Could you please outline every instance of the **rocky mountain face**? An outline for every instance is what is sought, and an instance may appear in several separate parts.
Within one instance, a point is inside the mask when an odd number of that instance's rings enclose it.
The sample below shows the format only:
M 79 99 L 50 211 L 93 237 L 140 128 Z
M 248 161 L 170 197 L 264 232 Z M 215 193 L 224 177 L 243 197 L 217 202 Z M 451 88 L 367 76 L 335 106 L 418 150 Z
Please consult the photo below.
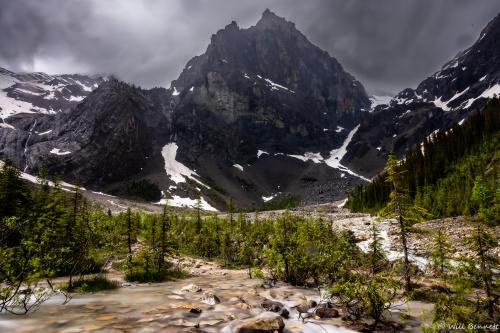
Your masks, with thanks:
M 406 89 L 385 105 L 378 106 L 370 113 L 371 103 L 361 83 L 343 69 L 338 61 L 314 45 L 289 22 L 266 9 L 258 24 L 243 30 L 234 22 L 214 34 L 205 53 L 191 59 L 169 89 L 160 88 L 144 90 L 113 79 L 71 75 L 17 74 L 1 70 L 0 104 L 2 115 L 0 126 L 0 156 L 14 161 L 22 170 L 35 175 L 43 164 L 50 175 L 62 175 L 65 181 L 78 182 L 90 189 L 106 192 L 118 192 L 133 182 L 145 180 L 156 184 L 173 205 L 191 205 L 199 195 L 205 206 L 224 209 L 227 198 L 232 197 L 237 207 L 257 208 L 266 202 L 293 195 L 308 203 L 340 199 L 355 185 L 368 180 L 382 169 L 389 151 L 393 149 L 401 154 L 409 147 L 421 142 L 434 131 L 445 130 L 482 105 L 499 90 L 499 51 L 500 21 L 497 17 L 485 29 L 476 43 L 414 89 Z
M 75 74 L 71 75 L 50 75 L 43 73 L 16 73 L 0 68 L 0 126 L 5 128 L 10 126 L 5 119 L 20 113 L 33 113 L 52 114 L 68 110 L 76 106 L 80 102 L 102 83 L 108 78 L 101 76 L 91 76 Z
M 349 188 L 364 180 L 340 164 L 348 143 L 371 104 L 361 83 L 343 69 L 338 61 L 314 45 L 289 22 L 266 9 L 258 24 L 247 29 L 240 29 L 234 21 L 213 36 L 205 53 L 190 60 L 179 77 L 168 90 L 160 88 L 145 90 L 111 79 L 72 75 L 50 76 L 43 74 L 20 75 L 2 70 L 2 93 L 16 103 L 32 103 L 22 111 L 9 106 L 1 109 L 5 124 L 0 129 L 0 156 L 11 159 L 24 171 L 34 174 L 45 164 L 49 175 L 62 175 L 65 181 L 81 183 L 88 188 L 112 192 L 134 181 L 147 180 L 156 184 L 174 204 L 191 202 L 200 194 L 205 205 L 223 208 L 228 197 L 232 197 L 236 205 L 242 207 L 257 207 L 270 200 L 292 194 L 307 202 L 333 199 L 344 195 Z
M 420 83 L 416 89 L 406 89 L 401 92 L 386 105 L 379 106 L 367 117 L 361 122 L 361 126 L 348 147 L 348 152 L 342 162 L 353 170 L 368 177 L 373 176 L 382 170 L 388 153 L 393 150 L 402 155 L 408 148 L 419 144 L 435 131 L 446 130 L 455 123 L 460 122 L 472 112 L 483 107 L 487 99 L 500 93 L 500 41 L 500 15 L 491 21 L 481 33 L 479 39 L 469 48 L 444 65 L 442 69 Z
M 86 184 L 104 185 L 121 180 L 141 172 L 147 164 L 149 158 L 154 155 L 153 148 L 159 139 L 161 143 L 166 140 L 163 133 L 168 132 L 169 120 L 171 113 L 167 91 L 163 89 L 144 90 L 130 86 L 115 79 L 105 82 L 74 108 L 69 111 L 50 115 L 33 113 L 7 118 L 14 128 L 6 128 L 1 132 L 0 143 L 2 155 L 11 160 L 28 172 L 36 173 L 43 162 L 51 175 L 61 174 L 69 181 L 79 181 Z M 23 150 L 18 146 L 24 143 Z
M 172 82 L 171 91 L 175 105 L 174 120 L 174 137 L 179 146 L 179 157 L 191 165 L 197 165 L 200 172 L 213 183 L 224 185 L 230 195 L 250 205 L 272 195 L 287 192 L 301 193 L 304 188 L 341 177 L 339 170 L 333 170 L 325 164 L 312 162 L 311 153 L 318 155 L 317 161 L 328 158 L 332 150 L 342 145 L 349 133 L 365 115 L 371 104 L 361 83 L 343 69 L 338 61 L 308 41 L 306 37 L 296 29 L 294 24 L 266 10 L 258 23 L 247 29 L 241 29 L 233 22 L 212 36 L 210 44 L 204 54 L 189 61 L 178 79 Z

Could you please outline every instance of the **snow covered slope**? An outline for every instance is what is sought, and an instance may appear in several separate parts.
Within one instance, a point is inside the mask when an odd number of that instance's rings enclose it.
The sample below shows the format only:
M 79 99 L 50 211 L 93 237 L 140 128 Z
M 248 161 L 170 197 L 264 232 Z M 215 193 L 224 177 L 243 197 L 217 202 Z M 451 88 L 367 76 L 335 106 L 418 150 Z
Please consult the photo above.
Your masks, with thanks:
M 64 111 L 74 106 L 81 101 L 102 82 L 107 79 L 102 76 L 89 76 L 76 74 L 68 75 L 50 75 L 43 73 L 16 73 L 0 68 L 0 123 L 4 124 L 8 124 L 7 118 L 11 116 L 23 113 L 35 113 L 50 114 Z
M 461 122 L 476 110 L 482 109 L 489 99 L 500 95 L 500 13 L 484 28 L 476 42 L 469 48 L 459 53 L 432 76 L 425 79 L 414 89 L 405 89 L 398 94 L 389 102 L 384 105 L 379 106 L 362 121 L 359 130 L 354 136 L 348 148 L 348 153 L 344 156 L 343 164 L 360 174 L 370 178 L 382 170 L 389 152 L 393 149 L 400 157 L 408 148 L 418 145 L 432 133 L 438 130 L 448 130 L 453 125 Z

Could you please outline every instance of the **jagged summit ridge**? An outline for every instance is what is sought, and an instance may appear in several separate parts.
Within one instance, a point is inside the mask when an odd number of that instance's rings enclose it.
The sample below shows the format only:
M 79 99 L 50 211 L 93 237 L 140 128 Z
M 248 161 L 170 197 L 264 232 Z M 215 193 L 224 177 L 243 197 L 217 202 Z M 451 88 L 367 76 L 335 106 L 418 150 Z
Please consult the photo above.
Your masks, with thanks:
M 286 28 L 290 29 L 291 28 L 295 29 L 295 24 L 292 22 L 288 21 L 284 18 L 277 15 L 269 9 L 266 9 L 263 13 L 261 18 L 257 23 L 255 27 L 257 27 L 263 29 L 269 28 L 268 29 L 276 28 L 280 29 L 281 28 Z

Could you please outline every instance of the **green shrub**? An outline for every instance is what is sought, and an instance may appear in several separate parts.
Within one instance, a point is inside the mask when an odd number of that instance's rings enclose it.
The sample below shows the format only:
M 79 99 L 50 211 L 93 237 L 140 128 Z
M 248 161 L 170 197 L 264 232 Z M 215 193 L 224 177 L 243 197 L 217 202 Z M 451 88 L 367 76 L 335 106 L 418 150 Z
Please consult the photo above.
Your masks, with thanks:
M 104 275 L 99 274 L 90 278 L 86 279 L 79 280 L 73 283 L 72 289 L 71 287 L 70 289 L 68 284 L 64 284 L 59 287 L 63 290 L 73 292 L 84 293 L 95 292 L 107 290 L 111 290 L 119 288 L 119 282 L 114 280 L 109 279 Z

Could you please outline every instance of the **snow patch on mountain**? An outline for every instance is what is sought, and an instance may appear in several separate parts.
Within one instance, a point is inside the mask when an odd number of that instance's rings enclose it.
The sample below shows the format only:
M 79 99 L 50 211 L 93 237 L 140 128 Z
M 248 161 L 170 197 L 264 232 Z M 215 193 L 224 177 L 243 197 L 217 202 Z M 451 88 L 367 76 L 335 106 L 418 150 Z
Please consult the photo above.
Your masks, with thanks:
M 392 96 L 384 95 L 373 95 L 369 98 L 372 104 L 371 105 L 372 111 L 376 106 L 381 105 L 388 105 L 392 99 L 393 98 Z
M 33 104 L 19 100 L 14 99 L 7 96 L 7 92 L 0 90 L 0 116 L 2 119 L 16 114 L 23 113 L 33 113 L 37 111 L 41 112 L 46 111 L 39 108 L 33 106 Z
M 40 133 L 35 131 L 35 135 L 36 134 L 40 136 L 42 136 L 50 134 L 52 131 L 53 130 L 48 130 L 44 132 L 42 132 Z
M 433 101 L 432 102 L 436 107 L 440 108 L 445 111 L 450 111 L 451 109 L 447 106 L 447 102 L 446 101 L 442 101 L 442 97 L 438 97 L 440 98 L 437 98 Z
M 165 162 L 165 171 L 169 176 L 171 180 L 177 184 L 180 183 L 185 183 L 187 178 L 191 179 L 203 186 L 209 188 L 208 186 L 204 184 L 195 177 L 200 177 L 197 173 L 178 161 L 176 159 L 178 147 L 176 143 L 172 142 L 164 146 L 161 152 Z
M 470 87 L 465 88 L 463 91 L 460 92 L 457 92 L 453 97 L 448 100 L 447 104 L 448 104 L 454 100 L 458 98 L 468 91 L 469 91 Z
M 354 172 L 343 165 L 340 162 L 347 153 L 347 147 L 360 126 L 359 124 L 352 130 L 350 132 L 343 143 L 341 147 L 335 149 L 330 152 L 330 156 L 326 159 L 320 154 L 322 153 L 307 152 L 303 155 L 293 154 L 286 155 L 286 156 L 302 160 L 303 162 L 311 161 L 315 163 L 324 163 L 330 167 L 350 174 L 354 176 L 362 179 L 366 181 L 370 181 L 370 180 Z M 284 155 L 278 153 L 276 155 Z
M 63 156 L 61 155 L 67 155 L 73 153 L 70 151 L 64 151 L 58 148 L 54 148 L 49 152 L 52 154 Z
M 280 89 L 288 91 L 292 93 L 294 93 L 294 91 L 286 87 L 281 85 L 274 82 L 269 79 L 265 78 L 264 80 L 271 86 L 271 90 L 276 90 Z M 261 78 L 260 76 L 259 78 Z
M 194 208 L 195 208 L 197 204 L 197 200 L 196 199 L 186 198 L 181 197 L 177 195 L 173 195 L 172 199 L 161 199 L 159 202 L 155 203 L 161 205 L 166 205 L 175 207 Z M 218 210 L 212 206 L 202 197 L 201 199 L 200 197 L 200 207 L 202 210 L 209 211 L 217 212 Z
M 277 193 L 272 194 L 269 196 L 262 196 L 262 200 L 265 202 L 271 201 L 272 200 L 278 196 L 278 195 L 282 193 L 281 192 L 277 192 Z
M 359 125 L 352 130 L 351 130 L 346 138 L 343 143 L 342 146 L 337 149 L 335 149 L 330 152 L 330 156 L 325 162 L 330 166 L 333 168 L 339 168 L 340 164 L 340 162 L 347 152 L 347 147 L 351 141 L 353 137 L 359 128 L 361 126 Z
M 342 171 L 369 182 L 372 181 L 354 172 L 343 165 L 340 162 L 347 153 L 347 148 L 356 132 L 359 130 L 360 124 L 350 131 L 350 132 L 340 148 L 332 150 L 330 153 L 330 157 L 324 161 L 326 164 L 331 167 Z
M 305 162 L 309 160 L 313 161 L 315 163 L 322 163 L 324 160 L 320 153 L 307 152 L 303 155 L 286 155 L 293 158 L 299 159 Z
M 465 108 L 469 108 L 474 102 L 480 98 L 492 98 L 495 96 L 500 96 L 500 83 L 499 85 L 498 83 L 494 85 L 485 90 L 482 94 L 474 98 L 469 99 L 465 104 Z
M 69 100 L 68 98 L 69 101 L 80 102 L 84 99 L 85 99 L 86 96 L 70 96 Z
M 265 154 L 269 155 L 269 153 L 265 151 L 261 150 L 258 150 L 257 154 L 257 158 L 260 158 L 261 155 Z
M 243 172 L 244 170 L 243 166 L 242 166 L 239 164 L 235 164 L 232 166 L 238 169 Z

